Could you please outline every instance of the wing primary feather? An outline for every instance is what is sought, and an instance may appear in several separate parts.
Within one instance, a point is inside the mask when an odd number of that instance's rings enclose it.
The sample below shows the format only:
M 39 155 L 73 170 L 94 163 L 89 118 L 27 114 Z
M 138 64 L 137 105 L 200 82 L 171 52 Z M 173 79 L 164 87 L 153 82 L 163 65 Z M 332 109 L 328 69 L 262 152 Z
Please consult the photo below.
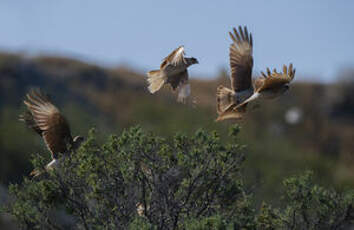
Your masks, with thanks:
M 44 104 L 45 104 L 49 101 L 47 100 L 45 100 L 41 95 L 42 92 L 35 90 L 34 89 L 33 94 L 35 97 L 36 95 L 36 100 Z
M 248 31 L 246 26 L 244 26 L 244 30 L 245 36 L 247 41 L 249 42 L 249 38 Z
M 288 74 L 287 67 L 286 65 L 283 65 L 283 72 L 286 76 Z M 288 73 L 291 74 L 291 72 Z
M 239 29 L 242 40 L 245 40 L 245 35 L 244 34 L 241 26 L 239 26 Z
M 229 33 L 231 38 L 233 41 L 229 48 L 229 54 L 231 70 L 231 81 L 232 89 L 239 92 L 240 91 L 246 90 L 252 87 L 252 74 L 253 62 L 252 49 L 252 45 L 250 44 L 252 39 L 248 32 L 246 25 L 243 27 L 239 26 L 231 28 L 233 31 Z
M 240 42 L 241 40 L 240 36 L 237 31 L 236 28 L 233 28 L 233 30 L 237 38 L 237 42 Z
M 248 34 L 250 35 L 250 46 L 253 47 L 253 42 L 252 33 Z
M 268 76 L 271 76 L 271 72 L 269 68 L 267 67 L 266 71 L 267 71 Z
M 289 68 L 289 73 L 291 73 L 293 69 L 293 67 L 292 63 L 290 63 Z
M 234 36 L 230 31 L 229 34 L 231 38 L 234 42 L 237 42 L 236 38 Z

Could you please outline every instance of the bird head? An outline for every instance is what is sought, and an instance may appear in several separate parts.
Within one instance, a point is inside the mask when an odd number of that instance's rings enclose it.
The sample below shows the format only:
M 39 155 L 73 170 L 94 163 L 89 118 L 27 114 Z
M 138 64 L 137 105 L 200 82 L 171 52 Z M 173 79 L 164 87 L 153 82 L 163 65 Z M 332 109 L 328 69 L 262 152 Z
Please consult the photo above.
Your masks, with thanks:
M 277 97 L 282 95 L 288 91 L 289 89 L 289 84 L 285 84 L 279 87 L 274 87 L 272 91 L 274 95 L 274 97 Z
M 198 60 L 196 58 L 192 57 L 190 58 L 186 58 L 187 62 L 187 63 L 189 66 L 195 64 L 199 64 Z
M 282 88 L 282 93 L 284 93 L 289 90 L 290 87 L 289 84 L 285 84 Z
M 272 92 L 270 97 L 268 98 L 270 99 L 275 98 L 282 95 L 288 91 L 289 89 L 289 85 L 287 84 L 286 84 L 282 85 L 283 86 L 273 88 L 271 91 Z
M 269 99 L 273 99 L 278 97 L 282 95 L 288 91 L 289 89 L 289 85 L 287 84 L 283 84 L 278 86 L 269 88 L 261 91 L 261 95 L 262 94 L 264 98 Z

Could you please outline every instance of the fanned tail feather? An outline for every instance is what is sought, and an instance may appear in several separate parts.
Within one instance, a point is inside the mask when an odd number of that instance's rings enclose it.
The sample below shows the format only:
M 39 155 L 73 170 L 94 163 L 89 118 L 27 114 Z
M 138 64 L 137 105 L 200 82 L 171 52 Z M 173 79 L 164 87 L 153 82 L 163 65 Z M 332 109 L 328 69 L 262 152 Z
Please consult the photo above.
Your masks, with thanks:
M 235 100 L 235 94 L 232 90 L 220 85 L 217 89 L 216 97 L 217 99 L 217 110 L 218 114 L 220 114 L 227 110 L 229 107 L 237 103 Z
M 154 70 L 147 73 L 148 77 L 147 80 L 149 84 L 148 89 L 152 94 L 159 90 L 164 84 L 166 80 L 166 77 L 162 74 L 160 70 Z

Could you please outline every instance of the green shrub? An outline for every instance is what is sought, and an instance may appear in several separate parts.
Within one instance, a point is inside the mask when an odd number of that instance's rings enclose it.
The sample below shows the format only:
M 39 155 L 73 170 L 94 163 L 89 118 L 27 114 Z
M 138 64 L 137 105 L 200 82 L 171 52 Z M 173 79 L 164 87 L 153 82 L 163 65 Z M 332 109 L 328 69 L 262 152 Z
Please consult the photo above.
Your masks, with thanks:
M 90 132 L 86 141 L 77 152 L 65 158 L 59 168 L 32 180 L 25 178 L 21 185 L 12 185 L 9 189 L 13 197 L 4 210 L 14 216 L 21 228 L 26 229 L 344 229 L 353 224 L 353 194 L 340 194 L 331 190 L 327 190 L 312 183 L 311 173 L 284 180 L 285 190 L 284 201 L 288 204 L 281 208 L 273 208 L 265 203 L 258 209 L 254 204 L 252 195 L 243 183 L 242 164 L 245 159 L 245 148 L 237 143 L 238 127 L 232 127 L 230 134 L 234 143 L 222 144 L 216 132 L 210 133 L 200 130 L 190 137 L 180 134 L 170 139 L 161 138 L 135 127 L 117 136 L 113 135 L 102 145 L 97 144 L 94 131 Z M 33 162 L 35 167 L 42 167 L 45 161 L 38 156 Z M 142 210 L 140 216 L 137 210 L 138 206 Z

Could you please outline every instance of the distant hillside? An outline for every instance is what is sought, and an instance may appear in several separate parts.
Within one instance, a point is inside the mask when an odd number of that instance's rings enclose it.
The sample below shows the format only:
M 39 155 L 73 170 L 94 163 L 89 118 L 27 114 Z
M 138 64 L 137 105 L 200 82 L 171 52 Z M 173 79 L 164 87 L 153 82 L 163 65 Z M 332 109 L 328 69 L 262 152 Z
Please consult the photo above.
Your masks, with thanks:
M 41 57 L 29 58 L 14 54 L 1 53 L 0 61 L 0 182 L 6 183 L 19 180 L 31 170 L 29 160 L 31 153 L 46 153 L 40 138 L 25 128 L 23 124 L 17 121 L 17 116 L 24 109 L 22 101 L 27 91 L 32 87 L 39 87 L 51 95 L 53 100 L 68 118 L 72 126 L 73 133 L 86 134 L 91 127 L 95 127 L 104 136 L 138 124 L 147 129 L 163 135 L 171 136 L 178 132 L 192 133 L 199 128 L 216 130 L 225 135 L 231 121 L 216 124 L 215 97 L 216 87 L 220 84 L 229 85 L 227 74 L 222 73 L 213 80 L 192 79 L 191 83 L 193 103 L 182 105 L 177 103 L 174 94 L 169 91 L 168 87 L 154 95 L 147 92 L 145 75 L 123 67 L 109 69 L 75 60 L 58 57 Z M 266 196 L 275 198 L 272 189 L 279 183 L 280 179 L 304 169 L 313 169 L 323 176 L 321 181 L 338 186 L 354 186 L 354 110 L 354 70 L 345 78 L 350 80 L 330 85 L 315 83 L 300 83 L 295 81 L 288 94 L 276 100 L 264 102 L 260 108 L 248 114 L 247 119 L 241 122 L 242 129 L 241 136 L 242 141 L 249 146 L 248 166 L 256 170 L 249 174 L 252 181 L 257 181 L 261 191 L 266 191 Z

